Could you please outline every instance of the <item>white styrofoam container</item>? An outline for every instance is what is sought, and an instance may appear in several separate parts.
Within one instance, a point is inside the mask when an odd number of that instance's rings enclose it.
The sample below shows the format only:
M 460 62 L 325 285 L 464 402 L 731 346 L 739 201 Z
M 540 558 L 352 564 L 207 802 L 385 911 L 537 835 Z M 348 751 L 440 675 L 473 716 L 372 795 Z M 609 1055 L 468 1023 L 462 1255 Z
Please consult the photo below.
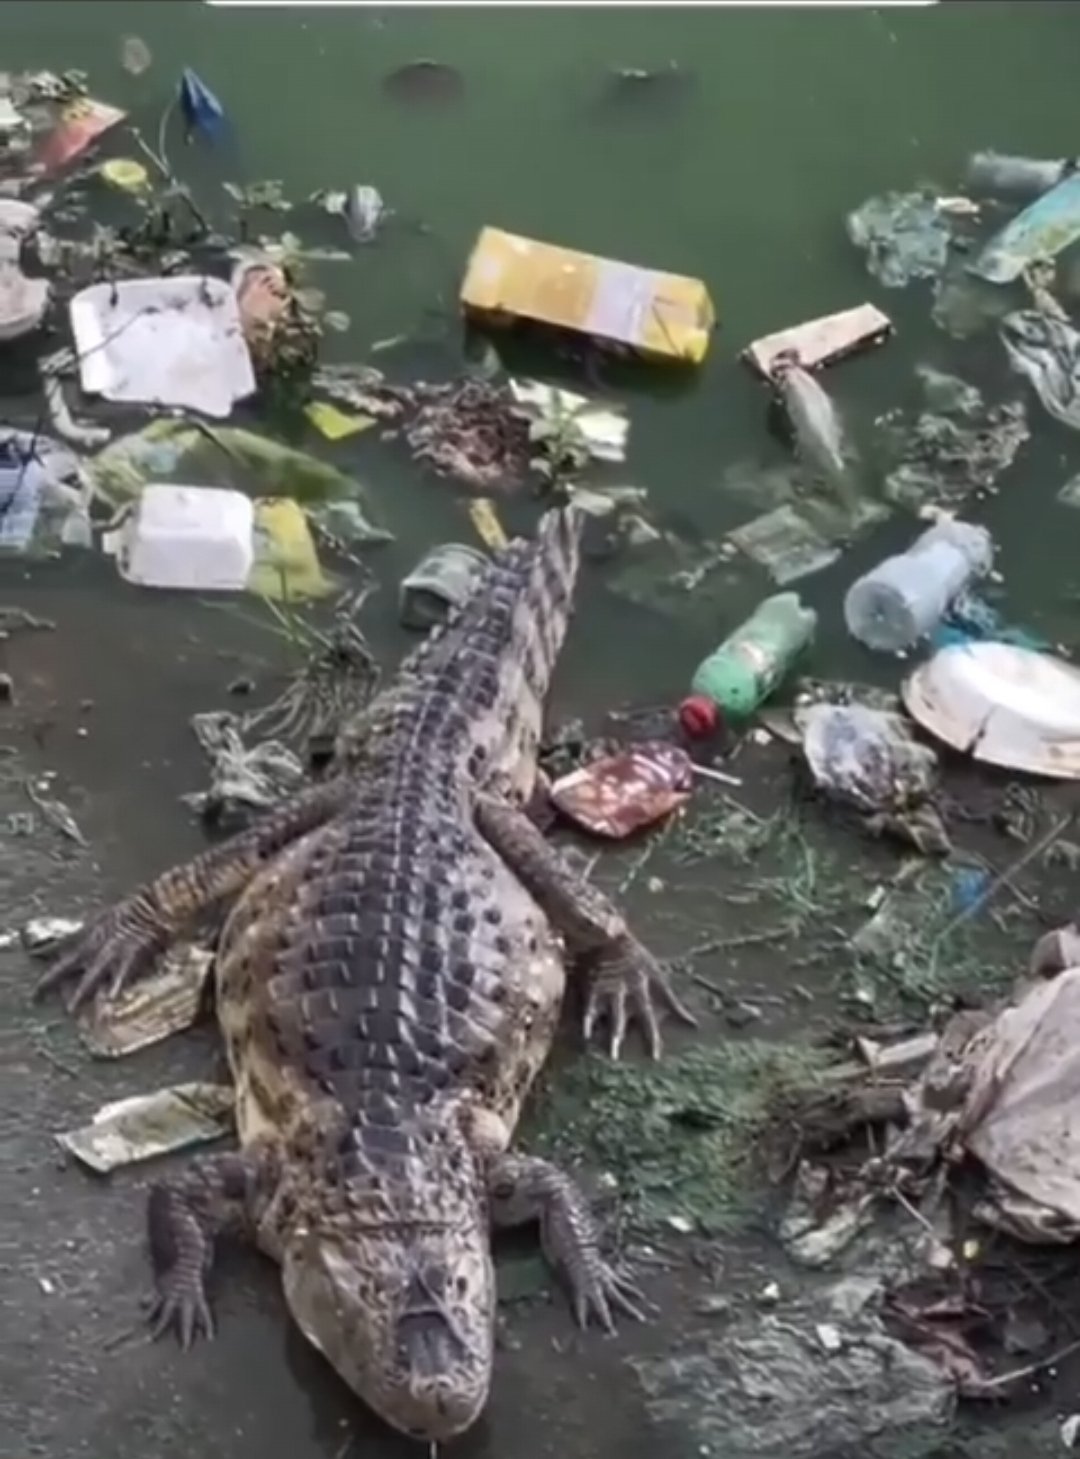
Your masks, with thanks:
M 90 285 L 70 299 L 69 315 L 78 356 L 83 390 L 113 401 L 185 408 L 223 419 L 231 413 L 234 403 L 255 393 L 256 385 L 250 354 L 244 338 L 235 291 L 225 280 L 180 275 L 166 278 L 136 279 Z
M 236 490 L 158 483 L 145 486 L 134 511 L 116 534 L 115 547 L 119 572 L 129 582 L 150 587 L 223 591 L 244 589 L 254 563 L 254 511 L 251 499 Z

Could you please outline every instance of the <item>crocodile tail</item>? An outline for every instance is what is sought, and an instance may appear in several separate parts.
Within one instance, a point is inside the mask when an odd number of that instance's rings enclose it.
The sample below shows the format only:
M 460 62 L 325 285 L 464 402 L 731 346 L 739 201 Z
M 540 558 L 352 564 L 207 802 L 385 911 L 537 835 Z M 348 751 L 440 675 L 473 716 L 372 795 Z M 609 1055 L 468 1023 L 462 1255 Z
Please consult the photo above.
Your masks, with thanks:
M 418 690 L 452 674 L 454 699 L 472 748 L 484 747 L 484 759 L 496 775 L 532 753 L 540 733 L 542 708 L 572 613 L 584 515 L 579 509 L 569 505 L 546 512 L 532 539 L 516 539 L 494 554 L 467 600 L 409 659 L 402 669 Z

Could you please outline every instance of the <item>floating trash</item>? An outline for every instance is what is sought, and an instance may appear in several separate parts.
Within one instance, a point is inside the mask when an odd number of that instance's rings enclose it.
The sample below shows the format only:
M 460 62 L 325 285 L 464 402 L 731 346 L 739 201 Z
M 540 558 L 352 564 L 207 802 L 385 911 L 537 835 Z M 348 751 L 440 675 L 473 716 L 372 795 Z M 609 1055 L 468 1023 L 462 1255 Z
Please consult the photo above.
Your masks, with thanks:
M 249 823 L 253 816 L 263 814 L 300 789 L 304 780 L 304 768 L 297 757 L 285 746 L 273 740 L 264 740 L 248 749 L 242 737 L 242 723 L 236 716 L 226 711 L 197 714 L 191 720 L 194 733 L 211 766 L 211 782 L 208 790 L 182 796 L 183 802 L 215 828 L 231 828 Z
M 497 551 L 509 545 L 509 540 L 496 511 L 494 504 L 488 498 L 473 498 L 467 505 L 468 513 L 480 539 L 492 551 Z
M 848 216 L 847 228 L 852 244 L 866 252 L 868 271 L 887 287 L 900 288 L 917 279 L 936 277 L 942 273 L 948 261 L 952 230 L 948 216 L 940 210 L 934 197 L 921 192 L 901 194 L 890 192 L 880 197 L 871 198 Z
M 984 763 L 1059 779 L 1080 779 L 1080 670 L 1052 656 L 1016 646 L 986 640 L 943 648 L 909 677 L 902 687 L 903 703 L 913 718 L 940 741 Z
M 57 945 L 72 937 L 82 929 L 83 923 L 81 919 L 52 916 L 46 916 L 33 919 L 22 928 L 21 935 L 24 946 L 34 955 L 49 956 Z
M 1075 168 L 1075 164 L 1065 159 L 1048 160 L 1001 154 L 991 150 L 975 152 L 969 159 L 966 174 L 966 186 L 972 190 L 1003 197 L 1035 198 L 1051 189 Z
M 843 608 L 846 627 L 853 638 L 875 652 L 902 653 L 937 628 L 948 609 L 973 580 L 985 576 L 993 565 L 993 541 L 989 532 L 980 525 L 945 518 L 923 532 L 904 552 L 892 555 L 858 578 L 846 591 Z
M 236 296 L 242 331 L 253 361 L 261 370 L 273 366 L 279 336 L 288 314 L 291 295 L 289 283 L 281 266 L 259 251 L 237 250 L 238 256 L 230 281 Z
M 1069 479 L 1056 495 L 1057 501 L 1063 505 L 1076 509 L 1080 508 L 1080 472 Z
M 0 342 L 10 341 L 24 336 L 36 330 L 42 322 L 51 294 L 50 282 L 43 278 L 32 278 L 23 272 L 21 262 L 22 245 L 37 231 L 40 217 L 39 210 L 31 205 L 16 199 L 0 199 Z
M 1072 428 L 1080 429 L 1080 334 L 1067 321 L 1042 311 L 1033 309 L 1013 312 L 1000 323 L 1000 335 L 1013 369 L 1027 379 L 1050 415 Z
M 904 415 L 886 421 L 883 433 L 887 452 L 895 462 L 885 478 L 885 496 L 891 503 L 918 511 L 929 505 L 955 509 L 973 494 L 988 492 L 1011 465 L 1030 434 L 1024 403 L 1014 400 L 987 406 L 979 390 L 956 377 L 923 367 L 918 370 L 924 405 L 914 418 Z
M 565 432 L 573 439 L 579 440 L 590 456 L 597 460 L 621 464 L 625 459 L 629 430 L 629 421 L 620 409 L 605 407 L 580 395 L 535 381 L 510 379 L 509 387 L 515 402 L 531 420 L 548 428 L 551 433 Z M 538 431 L 530 434 L 534 441 L 541 443 L 547 438 Z
M 122 110 L 88 97 L 79 97 L 64 107 L 54 130 L 47 136 L 36 154 L 36 162 L 46 174 L 54 172 L 79 158 L 106 133 L 126 118 L 126 113 Z
M 224 131 L 227 124 L 225 110 L 219 100 L 191 68 L 185 68 L 182 74 L 178 92 L 178 99 L 188 137 L 197 134 L 211 141 L 218 139 Z
M 805 370 L 813 370 L 835 362 L 856 351 L 882 343 L 892 332 L 892 322 L 881 310 L 869 303 L 827 316 L 759 338 L 751 343 L 741 357 L 764 378 L 770 378 L 777 358 L 792 353 Z
M 359 413 L 348 413 L 328 402 L 320 401 L 312 401 L 305 408 L 304 413 L 308 420 L 327 440 L 338 441 L 360 433 L 374 426 L 376 422 L 372 416 Z
M 295 500 L 284 498 L 258 499 L 254 504 L 253 543 L 254 559 L 245 584 L 249 592 L 275 601 L 290 602 L 324 597 L 333 590 L 321 567 L 306 514 Z
M 551 790 L 551 800 L 562 814 L 592 834 L 620 840 L 668 816 L 689 800 L 693 786 L 693 765 L 687 753 L 678 747 L 662 742 L 640 744 L 615 755 L 597 760 L 556 781 Z
M 120 53 L 121 64 L 128 73 L 137 76 L 143 74 L 152 64 L 152 54 L 147 44 L 140 37 L 133 35 L 125 36 L 121 44 Z
M 1014 218 L 990 240 L 968 267 L 971 272 L 995 284 L 1006 284 L 1018 279 L 1032 263 L 1053 258 L 1080 237 L 1080 174 L 1071 172 Z
M 700 364 L 707 352 L 715 323 L 714 307 L 705 284 L 699 280 L 592 255 L 512 234 L 493 227 L 484 227 L 473 247 L 459 297 L 466 315 L 495 329 L 515 318 L 584 338 L 589 342 L 628 351 L 664 363 Z
M 403 625 L 412 629 L 427 629 L 444 621 L 452 609 L 462 606 L 472 593 L 487 566 L 487 560 L 482 553 L 467 545 L 450 543 L 437 547 L 427 554 L 414 570 L 402 580 L 399 593 L 399 618 Z
M 85 467 L 99 496 L 116 508 L 136 499 L 149 483 L 178 477 L 229 487 L 240 468 L 263 497 L 290 497 L 315 510 L 341 509 L 342 520 L 366 521 L 364 540 L 390 540 L 390 535 L 376 525 L 362 485 L 328 463 L 266 437 L 231 426 L 193 426 L 184 420 L 158 419 L 134 434 L 122 437 L 88 460 Z
M 792 431 L 797 455 L 801 463 L 824 482 L 847 495 L 849 466 L 854 454 L 845 434 L 839 414 L 833 402 L 818 380 L 804 368 L 795 351 L 774 358 L 771 379 Z
M 212 277 L 181 276 L 135 279 L 93 285 L 73 295 L 69 308 L 83 390 L 115 402 L 183 407 L 220 419 L 230 415 L 235 402 L 255 393 L 256 383 L 251 359 L 244 337 L 236 294 L 229 283 Z
M 357 243 L 366 243 L 374 240 L 382 223 L 389 214 L 381 194 L 375 186 L 357 184 L 349 190 L 342 210 L 349 236 Z
M 86 1126 L 56 1135 L 57 1143 L 94 1172 L 101 1174 L 193 1145 L 214 1141 L 228 1134 L 233 1124 L 234 1092 L 230 1086 L 188 1083 L 104 1105 Z
M 136 195 L 148 188 L 150 179 L 147 169 L 140 163 L 133 159 L 125 158 L 109 159 L 98 167 L 98 172 L 102 179 L 117 190 Z
M 119 528 L 105 536 L 103 548 L 114 555 L 121 575 L 127 582 L 148 587 L 210 591 L 236 591 L 246 587 L 254 562 L 254 511 L 251 499 L 243 493 L 229 489 L 156 483 L 146 486 L 133 511 Z
M 96 1056 L 107 1058 L 124 1057 L 163 1041 L 174 1034 L 190 1028 L 197 1019 L 213 960 L 213 953 L 206 948 L 191 944 L 179 944 L 169 949 L 162 960 L 159 970 L 113 997 L 101 1000 L 79 1030 L 83 1041 Z
M 454 66 L 431 59 L 418 59 L 395 69 L 383 78 L 382 87 L 384 93 L 398 101 L 410 103 L 443 103 L 460 101 L 464 94 L 464 78 Z
M 781 587 L 822 570 L 834 563 L 840 557 L 840 550 L 788 503 L 754 519 L 729 533 L 729 539 L 747 556 L 764 567 Z
M 798 712 L 796 720 L 803 733 L 803 750 L 816 787 L 870 817 L 881 817 L 883 826 L 906 837 L 922 851 L 946 854 L 950 847 L 943 823 L 928 802 L 937 782 L 938 762 L 934 751 L 916 740 L 903 716 L 860 705 L 816 704 Z

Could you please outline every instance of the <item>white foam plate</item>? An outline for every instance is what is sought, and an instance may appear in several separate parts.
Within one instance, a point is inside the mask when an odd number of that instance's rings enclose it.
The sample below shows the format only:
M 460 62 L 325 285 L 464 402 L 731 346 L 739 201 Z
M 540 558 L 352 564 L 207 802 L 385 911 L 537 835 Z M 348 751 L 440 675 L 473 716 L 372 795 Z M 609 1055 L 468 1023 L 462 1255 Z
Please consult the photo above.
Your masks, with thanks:
M 998 642 L 978 642 L 945 647 L 914 671 L 902 687 L 902 699 L 909 713 L 923 727 L 946 744 L 988 764 L 1060 779 L 1080 779 L 1080 672 L 1070 664 L 1047 654 Z

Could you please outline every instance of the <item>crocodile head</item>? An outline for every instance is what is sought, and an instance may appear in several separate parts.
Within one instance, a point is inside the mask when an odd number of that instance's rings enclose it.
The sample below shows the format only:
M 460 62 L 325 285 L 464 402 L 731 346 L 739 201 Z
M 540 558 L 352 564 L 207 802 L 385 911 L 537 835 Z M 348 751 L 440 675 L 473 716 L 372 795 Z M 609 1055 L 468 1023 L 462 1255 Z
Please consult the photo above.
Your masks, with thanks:
M 488 1232 L 481 1209 L 474 1209 L 448 1222 L 440 1209 L 420 1222 L 373 1221 L 362 1227 L 352 1222 L 327 1233 L 297 1232 L 283 1254 L 283 1286 L 290 1311 L 307 1338 L 323 1353 L 351 1389 L 387 1423 L 409 1436 L 431 1442 L 447 1440 L 472 1426 L 485 1406 L 490 1388 L 494 1346 L 495 1284 Z

